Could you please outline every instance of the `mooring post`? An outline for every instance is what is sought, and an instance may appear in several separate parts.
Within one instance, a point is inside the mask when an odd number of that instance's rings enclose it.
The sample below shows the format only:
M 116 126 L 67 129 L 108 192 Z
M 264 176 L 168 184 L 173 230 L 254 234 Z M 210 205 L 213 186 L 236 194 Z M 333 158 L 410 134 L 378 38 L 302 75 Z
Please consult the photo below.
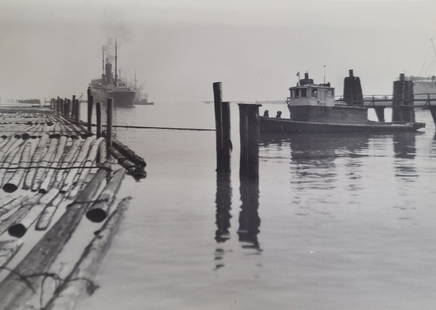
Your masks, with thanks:
M 243 177 L 251 179 L 258 179 L 258 174 L 259 163 L 258 154 L 258 147 L 260 134 L 259 111 L 260 104 L 239 104 L 240 118 L 240 143 L 241 147 L 240 158 L 240 177 Z
M 222 116 L 222 99 L 221 82 L 213 82 L 214 104 L 215 118 L 216 140 L 216 172 L 224 172 L 224 163 L 222 151 L 223 143 L 223 139 Z
M 91 95 L 91 91 L 90 87 L 88 87 L 87 92 L 87 129 L 89 134 L 92 134 L 92 120 L 93 102 L 93 96 Z
M 108 97 L 107 102 L 107 116 L 106 135 L 106 154 L 108 161 L 111 157 L 112 141 L 112 114 L 113 106 L 112 99 Z
M 435 125 L 436 125 L 436 106 L 431 105 L 431 98 L 430 94 L 427 94 L 427 101 L 426 105 L 427 104 L 430 111 Z
M 80 115 L 81 107 L 79 99 L 75 99 L 75 118 L 76 124 L 80 125 Z
M 97 138 L 100 138 L 102 135 L 101 116 L 101 104 L 100 102 L 96 102 L 96 134 Z
M 415 122 L 415 112 L 413 106 L 414 102 L 413 81 L 407 81 L 405 78 L 405 74 L 401 73 L 399 79 L 393 83 L 392 113 L 392 122 Z
M 72 108 L 70 112 L 71 118 L 72 119 L 74 120 L 75 118 L 77 106 L 76 105 L 76 96 L 74 95 L 72 95 L 72 100 L 71 102 Z

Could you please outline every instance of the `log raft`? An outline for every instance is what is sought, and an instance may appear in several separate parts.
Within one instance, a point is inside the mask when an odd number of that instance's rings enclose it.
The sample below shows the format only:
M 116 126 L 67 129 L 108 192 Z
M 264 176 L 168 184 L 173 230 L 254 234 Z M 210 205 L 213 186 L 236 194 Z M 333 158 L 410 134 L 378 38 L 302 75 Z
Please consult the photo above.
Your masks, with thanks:
M 36 300 L 40 301 L 38 294 L 42 289 L 43 280 L 50 271 L 65 265 L 61 254 L 63 250 L 69 247 L 82 254 L 78 262 L 70 262 L 70 275 L 81 275 L 79 267 L 86 266 L 88 273 L 94 277 L 99 263 L 110 246 L 110 241 L 114 236 L 128 201 L 123 199 L 122 183 L 126 173 L 138 177 L 138 169 L 143 170 L 146 162 L 125 145 L 115 139 L 108 145 L 108 137 L 97 130 L 97 136 L 89 130 L 92 126 L 84 126 L 79 119 L 79 109 L 77 100 L 62 99 L 52 100 L 51 108 L 0 107 L 0 241 L 0 291 L 1 309 L 18 309 L 24 305 L 36 308 L 47 306 L 51 309 L 53 305 L 64 304 L 66 295 L 69 304 L 75 304 L 74 298 L 80 298 L 84 289 L 66 281 L 62 290 L 52 291 L 52 297 L 46 299 L 46 305 L 32 304 Z M 89 235 L 89 247 L 75 250 L 68 242 L 79 226 L 82 219 L 92 225 L 96 225 L 101 232 L 99 236 Z M 29 236 L 41 230 L 47 230 L 44 234 L 37 235 L 39 239 Z M 92 103 L 88 107 L 88 113 L 92 113 Z M 113 207 L 120 201 L 119 207 Z M 96 108 L 101 105 L 96 101 Z M 86 220 L 85 213 L 91 221 Z M 110 160 L 111 155 L 116 158 Z M 97 110 L 96 115 L 102 112 Z

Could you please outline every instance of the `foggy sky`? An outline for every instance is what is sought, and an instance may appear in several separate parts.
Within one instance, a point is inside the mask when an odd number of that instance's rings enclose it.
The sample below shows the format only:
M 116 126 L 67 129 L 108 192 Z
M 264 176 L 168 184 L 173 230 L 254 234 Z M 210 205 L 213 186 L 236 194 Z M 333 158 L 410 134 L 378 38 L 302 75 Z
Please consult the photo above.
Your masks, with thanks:
M 392 81 L 401 71 L 411 75 L 436 74 L 436 57 L 431 49 L 430 38 L 436 38 L 436 0 L 373 0 L 247 1 L 237 0 L 213 1 L 209 0 L 197 1 L 158 0 L 148 1 L 38 1 L 38 5 L 30 0 L 1 0 L 0 5 L 0 97 L 33 97 L 68 96 L 85 93 L 90 80 L 101 75 L 101 47 L 111 38 L 117 37 L 119 42 L 119 64 L 123 75 L 132 80 L 135 72 L 153 101 L 194 101 L 207 100 L 212 97 L 211 85 L 212 81 L 223 81 L 224 99 L 231 100 L 281 99 L 288 95 L 287 88 L 296 83 L 296 72 L 308 72 L 320 83 L 323 77 L 323 65 L 327 65 L 327 80 L 332 82 L 337 89 L 337 94 L 341 94 L 343 78 L 351 67 L 361 78 L 365 94 L 388 94 L 392 92 Z

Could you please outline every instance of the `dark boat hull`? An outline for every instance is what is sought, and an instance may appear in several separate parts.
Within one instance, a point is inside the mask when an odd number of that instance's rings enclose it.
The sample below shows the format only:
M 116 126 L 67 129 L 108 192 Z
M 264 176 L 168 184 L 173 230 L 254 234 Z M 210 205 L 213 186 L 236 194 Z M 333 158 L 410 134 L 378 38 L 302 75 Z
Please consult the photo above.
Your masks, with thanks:
M 261 133 L 316 133 L 357 132 L 376 132 L 383 133 L 394 132 L 415 131 L 426 126 L 424 123 L 417 122 L 411 123 L 382 123 L 369 121 L 365 123 L 328 123 L 316 122 L 296 121 L 288 119 L 282 119 L 266 118 L 260 117 L 260 127 Z

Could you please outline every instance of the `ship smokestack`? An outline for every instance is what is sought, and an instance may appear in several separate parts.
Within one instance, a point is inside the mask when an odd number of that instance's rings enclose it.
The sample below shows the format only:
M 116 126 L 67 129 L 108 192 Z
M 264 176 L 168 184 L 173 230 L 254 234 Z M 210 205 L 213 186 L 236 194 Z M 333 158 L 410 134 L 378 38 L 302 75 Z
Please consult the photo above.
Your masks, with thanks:
M 118 79 L 117 66 L 117 40 L 115 40 L 115 71 L 114 69 L 115 73 L 115 86 L 117 86 Z

